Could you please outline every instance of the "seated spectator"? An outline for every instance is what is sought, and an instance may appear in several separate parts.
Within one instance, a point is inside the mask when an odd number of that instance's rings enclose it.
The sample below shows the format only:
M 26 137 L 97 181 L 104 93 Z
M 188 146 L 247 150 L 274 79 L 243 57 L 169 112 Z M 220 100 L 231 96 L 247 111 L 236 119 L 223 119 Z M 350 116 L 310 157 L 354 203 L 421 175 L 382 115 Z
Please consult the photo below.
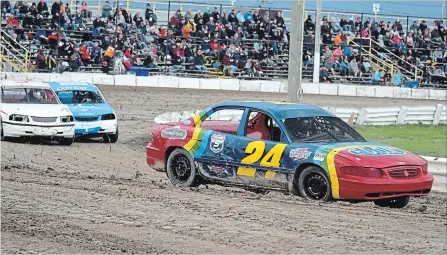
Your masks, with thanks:
M 204 71 L 208 71 L 208 69 L 205 65 L 205 60 L 201 50 L 198 50 L 197 53 L 196 57 L 194 59 L 194 65 L 197 70 Z
M 371 84 L 374 85 L 379 85 L 381 84 L 384 73 L 383 69 L 380 69 L 373 73 L 372 77 L 371 78 Z
M 60 0 L 56 0 L 53 4 L 51 10 L 51 15 L 58 15 L 60 14 L 61 6 L 62 4 Z
M 11 5 L 9 1 L 1 1 L 0 10 L 1 8 L 2 15 L 4 19 L 6 18 L 6 14 L 9 13 L 11 13 Z
M 331 83 L 332 81 L 329 76 L 329 74 L 327 68 L 324 66 L 320 68 L 320 77 L 319 81 L 322 83 Z
M 101 14 L 103 18 L 113 19 L 112 11 L 113 9 L 109 2 L 109 0 L 106 0 L 105 3 L 102 8 L 102 12 Z
M 396 70 L 398 71 L 394 74 L 393 79 L 393 85 L 397 86 L 401 86 L 403 82 L 403 78 L 404 78 L 400 71 L 401 70 Z

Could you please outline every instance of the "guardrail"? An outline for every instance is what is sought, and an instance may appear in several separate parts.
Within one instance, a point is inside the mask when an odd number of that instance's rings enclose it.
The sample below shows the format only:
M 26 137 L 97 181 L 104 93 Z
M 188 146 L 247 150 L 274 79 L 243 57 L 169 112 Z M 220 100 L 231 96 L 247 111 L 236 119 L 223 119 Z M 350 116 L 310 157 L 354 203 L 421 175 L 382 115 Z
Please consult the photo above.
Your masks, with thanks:
M 394 125 L 417 124 L 425 124 L 430 125 L 447 124 L 447 109 L 446 105 L 439 104 L 434 106 L 416 106 L 408 107 L 404 106 L 398 107 L 368 108 L 359 108 L 329 107 L 323 107 L 321 108 L 326 109 L 345 121 L 348 121 L 353 115 L 353 123 L 357 125 Z M 201 111 L 199 109 L 194 111 L 172 112 L 165 113 L 157 116 L 154 120 L 157 124 L 160 124 L 172 122 L 179 122 L 187 119 Z M 229 120 L 240 116 L 240 112 L 225 111 L 225 113 L 220 115 L 213 114 L 214 120 Z
M 224 90 L 260 92 L 286 93 L 288 90 L 288 83 L 284 80 L 253 80 L 231 79 L 201 78 L 186 78 L 174 76 L 146 76 L 124 75 L 110 75 L 99 73 L 74 73 L 66 72 L 62 74 L 54 73 L 15 73 L 7 72 L 5 74 L 7 78 L 13 80 L 23 80 L 47 82 L 53 81 L 64 82 L 90 82 L 97 85 L 109 85 L 130 86 L 153 87 L 180 88 L 199 89 Z M 427 99 L 445 101 L 447 100 L 447 90 L 425 89 L 414 89 L 398 87 L 371 86 L 363 85 L 354 85 L 319 83 L 302 83 L 301 86 L 304 94 L 312 94 L 338 96 L 367 97 L 388 98 L 421 99 Z

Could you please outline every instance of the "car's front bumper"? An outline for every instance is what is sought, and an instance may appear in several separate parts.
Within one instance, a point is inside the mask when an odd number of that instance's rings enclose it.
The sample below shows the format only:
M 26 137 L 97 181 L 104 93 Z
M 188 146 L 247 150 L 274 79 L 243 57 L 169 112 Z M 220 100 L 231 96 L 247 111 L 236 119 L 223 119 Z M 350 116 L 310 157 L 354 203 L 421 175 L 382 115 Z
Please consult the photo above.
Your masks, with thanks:
M 46 125 L 35 125 L 23 123 L 11 123 L 3 121 L 2 126 L 3 124 L 3 132 L 5 137 L 32 137 L 34 136 L 43 137 L 72 138 L 74 135 L 74 124 Z
M 75 135 L 78 136 L 92 136 L 106 134 L 116 134 L 117 130 L 117 121 L 115 120 L 103 120 L 105 121 L 83 122 L 75 122 Z
M 430 173 L 426 175 L 423 175 L 417 178 L 395 179 L 384 179 L 380 178 L 376 179 L 372 178 L 339 178 L 340 196 L 341 199 L 366 200 L 373 200 L 403 196 L 427 196 L 431 190 L 433 182 L 433 177 Z

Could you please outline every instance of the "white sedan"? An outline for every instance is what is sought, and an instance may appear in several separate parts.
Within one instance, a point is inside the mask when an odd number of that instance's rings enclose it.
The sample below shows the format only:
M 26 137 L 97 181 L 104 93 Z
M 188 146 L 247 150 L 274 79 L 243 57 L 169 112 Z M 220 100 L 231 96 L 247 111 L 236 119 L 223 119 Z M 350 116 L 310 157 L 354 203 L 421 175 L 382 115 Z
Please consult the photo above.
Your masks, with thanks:
M 0 81 L 1 89 L 0 116 L 1 136 L 2 140 L 9 137 L 35 137 L 48 138 L 58 140 L 61 145 L 72 145 L 74 138 L 74 119 L 71 112 L 59 99 L 54 93 L 48 84 L 39 82 L 21 82 L 4 80 L 6 81 Z

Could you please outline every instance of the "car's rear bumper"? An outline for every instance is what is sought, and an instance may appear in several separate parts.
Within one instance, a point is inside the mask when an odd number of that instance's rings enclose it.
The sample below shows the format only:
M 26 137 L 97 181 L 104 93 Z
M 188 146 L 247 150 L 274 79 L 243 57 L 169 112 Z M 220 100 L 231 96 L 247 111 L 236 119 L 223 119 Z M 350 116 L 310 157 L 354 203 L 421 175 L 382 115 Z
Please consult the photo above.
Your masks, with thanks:
M 75 135 L 78 136 L 99 136 L 105 134 L 115 134 L 117 130 L 117 121 L 115 120 L 103 120 L 105 121 L 83 122 L 75 122 Z
M 430 173 L 426 175 L 412 179 L 375 179 L 371 178 L 367 179 L 359 180 L 348 178 L 339 178 L 340 198 L 342 199 L 365 200 L 373 200 L 403 196 L 427 196 L 431 190 L 433 182 L 433 177 Z
M 74 135 L 74 124 L 52 125 L 32 125 L 11 123 L 3 122 L 3 132 L 5 137 L 32 137 L 36 136 L 41 137 L 51 137 L 68 138 L 72 138 Z
M 165 167 L 164 154 L 165 152 L 157 148 L 152 146 L 150 142 L 146 148 L 146 161 L 148 165 L 152 168 L 157 171 L 165 171 Z

